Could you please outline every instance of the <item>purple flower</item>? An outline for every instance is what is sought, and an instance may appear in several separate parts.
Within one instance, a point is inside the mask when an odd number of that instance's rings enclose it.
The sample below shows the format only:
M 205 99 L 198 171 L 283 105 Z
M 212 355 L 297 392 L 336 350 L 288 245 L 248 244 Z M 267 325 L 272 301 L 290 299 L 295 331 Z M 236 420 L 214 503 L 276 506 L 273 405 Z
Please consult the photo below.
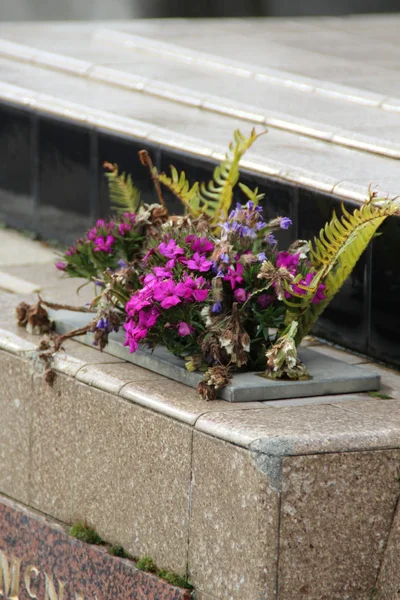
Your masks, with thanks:
M 267 225 L 264 221 L 260 220 L 257 223 L 256 221 L 255 228 L 258 232 L 259 231 L 267 226 Z
M 102 219 L 98 219 L 96 223 L 96 227 L 105 227 L 105 221 Z
M 178 295 L 175 284 L 172 279 L 169 279 L 164 281 L 158 282 L 157 286 L 154 290 L 154 298 L 160 303 L 163 308 L 167 309 L 172 307 L 180 303 L 181 299 Z
M 239 288 L 234 291 L 234 296 L 237 301 L 242 303 L 246 301 L 248 297 L 248 295 L 244 288 Z
M 301 285 L 305 287 L 310 286 L 315 275 L 315 272 L 309 272 L 304 279 L 299 281 L 299 285 L 293 284 L 292 288 L 295 293 L 301 295 L 305 295 L 308 291 L 298 286 Z M 319 283 L 317 290 L 314 295 L 312 301 L 313 304 L 317 304 L 322 301 L 326 299 L 324 292 L 326 288 L 325 284 Z
M 269 244 L 270 245 L 276 245 L 277 243 L 277 241 L 272 233 L 269 233 L 265 238 L 265 242 Z
M 153 307 L 149 310 L 141 310 L 139 313 L 139 318 L 138 323 L 140 328 L 149 329 L 155 325 L 160 314 L 160 310 L 156 307 Z
M 77 253 L 77 248 L 75 246 L 71 246 L 65 253 L 66 256 L 71 256 Z
M 137 350 L 140 341 L 147 336 L 148 330 L 139 326 L 132 320 L 128 320 L 124 325 L 124 328 L 126 332 L 126 338 L 123 346 L 129 346 L 130 352 L 133 353 Z
M 205 257 L 196 252 L 192 257 L 192 258 L 184 261 L 188 268 L 192 270 L 197 270 L 201 272 L 205 272 L 209 271 L 213 264 L 212 261 L 208 261 Z
M 108 235 L 107 238 L 100 236 L 95 239 L 95 243 L 94 252 L 99 252 L 99 251 L 107 253 L 112 253 L 112 247 L 115 242 L 115 238 L 111 235 Z
M 256 302 L 262 307 L 260 308 L 266 308 L 273 302 L 274 296 L 265 294 L 262 294 L 258 296 Z
M 127 223 L 122 222 L 119 226 L 118 229 L 119 234 L 122 236 L 123 236 L 132 229 L 132 225 Z
M 67 264 L 63 262 L 60 261 L 55 264 L 56 268 L 61 271 L 65 271 L 67 267 Z
M 234 290 L 237 284 L 239 284 L 243 283 L 243 278 L 242 276 L 244 272 L 244 267 L 239 262 L 234 269 L 234 267 L 229 267 L 228 272 L 224 277 L 224 281 L 229 281 L 233 290 Z
M 168 278 L 172 277 L 172 272 L 168 269 L 164 267 L 155 267 L 154 270 L 154 272 L 158 279 L 159 278 Z
M 186 337 L 184 336 L 190 335 L 195 331 L 193 327 L 185 322 L 183 321 L 179 323 L 178 328 L 178 332 L 181 337 Z
M 264 252 L 257 254 L 257 260 L 260 262 L 266 261 L 267 259 L 267 258 Z
M 97 329 L 109 330 L 110 328 L 110 322 L 108 318 L 100 318 L 96 326 Z
M 285 229 L 285 230 L 289 228 L 292 224 L 292 223 L 291 219 L 287 217 L 283 217 L 280 223 L 280 225 L 281 229 Z
M 222 303 L 219 301 L 213 304 L 211 308 L 211 313 L 213 314 L 217 314 L 222 312 Z
M 136 220 L 136 215 L 135 213 L 127 212 L 123 214 L 123 218 L 127 220 L 131 223 L 134 224 Z
M 220 260 L 225 263 L 228 264 L 230 263 L 230 258 L 228 254 L 226 253 L 222 253 L 220 256 Z
M 177 243 L 172 239 L 170 239 L 167 244 L 163 241 L 158 247 L 159 252 L 164 256 L 171 259 L 174 258 L 178 257 L 180 255 L 184 255 L 184 250 L 175 244 Z
M 128 265 L 126 261 L 122 259 L 121 258 L 118 262 L 118 266 L 119 265 L 121 269 L 126 268 L 127 268 Z
M 240 228 L 239 232 L 241 237 L 248 237 L 252 238 L 256 237 L 256 232 L 251 228 L 245 225 L 242 225 Z

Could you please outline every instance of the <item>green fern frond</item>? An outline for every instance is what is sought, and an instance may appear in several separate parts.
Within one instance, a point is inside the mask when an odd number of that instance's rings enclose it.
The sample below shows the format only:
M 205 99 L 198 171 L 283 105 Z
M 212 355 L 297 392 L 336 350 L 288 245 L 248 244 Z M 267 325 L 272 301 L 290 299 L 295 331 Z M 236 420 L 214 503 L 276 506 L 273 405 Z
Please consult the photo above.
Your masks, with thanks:
M 171 177 L 168 177 L 165 173 L 161 173 L 158 177 L 159 181 L 171 191 L 182 203 L 187 211 L 191 213 L 194 217 L 198 217 L 201 212 L 200 206 L 199 185 L 197 181 L 191 188 L 189 182 L 186 178 L 185 172 L 183 171 L 179 174 L 175 167 L 171 166 Z
M 109 193 L 112 206 L 115 212 L 120 213 L 129 212 L 136 213 L 140 203 L 140 192 L 134 185 L 132 181 L 131 175 L 123 173 L 119 174 L 117 164 L 113 164 L 106 162 L 103 166 L 109 171 L 105 173 L 108 182 Z
M 255 188 L 255 190 L 253 190 L 244 184 L 239 182 L 239 184 L 238 182 L 239 187 L 249 200 L 253 202 L 256 207 L 265 196 L 264 192 L 260 194 L 258 192 L 258 188 Z
M 194 184 L 191 188 L 184 172 L 179 175 L 175 168 L 171 167 L 171 178 L 164 173 L 159 176 L 159 181 L 171 190 L 183 204 L 188 212 L 196 217 L 203 213 L 210 217 L 212 226 L 216 226 L 220 219 L 226 217 L 232 203 L 233 195 L 233 190 L 239 179 L 239 164 L 242 157 L 259 136 L 253 128 L 249 137 L 245 137 L 238 129 L 234 133 L 234 142 L 230 144 L 229 149 L 224 160 L 215 168 L 212 179 L 209 183 Z M 254 202 L 255 197 L 259 200 L 262 195 L 258 195 L 258 189 L 254 193 L 244 185 Z
M 340 219 L 334 213 L 330 222 L 326 224 L 319 234 L 310 245 L 310 258 L 313 266 L 317 273 L 310 285 L 306 287 L 297 283 L 298 287 L 303 287 L 307 294 L 303 301 L 296 306 L 293 302 L 288 302 L 289 308 L 287 321 L 297 320 L 299 324 L 296 340 L 297 345 L 308 332 L 351 273 L 360 257 L 374 236 L 377 229 L 387 217 L 398 212 L 398 206 L 395 201 L 385 200 L 375 201 L 371 199 L 351 214 L 342 206 L 342 215 Z M 324 293 L 326 299 L 317 304 L 312 304 L 312 299 L 321 282 L 326 286 Z

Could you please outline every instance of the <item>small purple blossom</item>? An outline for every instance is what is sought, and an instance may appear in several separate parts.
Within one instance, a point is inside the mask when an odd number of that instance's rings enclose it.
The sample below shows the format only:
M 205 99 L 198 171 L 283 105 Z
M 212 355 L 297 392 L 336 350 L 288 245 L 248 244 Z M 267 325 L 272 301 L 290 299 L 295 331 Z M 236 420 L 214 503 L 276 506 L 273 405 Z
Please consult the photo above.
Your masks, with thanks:
M 197 252 L 201 254 L 212 252 L 214 249 L 214 244 L 207 239 L 206 237 L 200 238 L 194 235 L 190 235 L 185 238 L 185 242 L 189 244 L 193 252 Z
M 119 260 L 118 261 L 118 265 L 119 265 L 121 269 L 126 268 L 128 267 L 128 263 L 125 260 L 121 259 Z
M 267 258 L 264 252 L 262 252 L 258 254 L 257 257 L 258 262 L 262 262 L 267 260 Z
M 214 314 L 218 314 L 222 312 L 223 306 L 222 308 L 222 303 L 219 301 L 218 301 L 214 303 L 211 308 L 211 313 Z
M 273 301 L 274 300 L 274 296 L 266 294 L 262 294 L 258 296 L 256 301 L 259 306 L 264 309 L 268 307 Z
M 67 267 L 67 264 L 63 262 L 60 261 L 55 264 L 56 268 L 61 271 L 65 271 Z
M 172 279 L 167 279 L 167 280 L 159 282 L 157 286 L 154 290 L 154 299 L 160 302 L 162 308 L 168 309 L 180 303 L 182 298 L 178 294 L 179 290 L 176 289 L 176 286 Z
M 281 267 L 285 268 L 294 275 L 300 259 L 300 254 L 298 253 L 293 255 L 286 251 L 278 253 L 276 261 L 276 267 L 281 269 Z
M 289 228 L 292 224 L 292 222 L 290 218 L 286 217 L 282 217 L 280 224 L 281 229 L 285 229 L 285 230 Z
M 243 278 L 242 276 L 244 272 L 244 267 L 239 262 L 234 269 L 234 267 L 229 267 L 228 272 L 224 277 L 224 281 L 229 281 L 231 285 L 231 288 L 234 290 L 237 285 L 243 283 Z
M 273 233 L 269 233 L 265 238 L 264 242 L 265 241 L 268 244 L 272 246 L 277 244 L 277 241 L 274 236 Z

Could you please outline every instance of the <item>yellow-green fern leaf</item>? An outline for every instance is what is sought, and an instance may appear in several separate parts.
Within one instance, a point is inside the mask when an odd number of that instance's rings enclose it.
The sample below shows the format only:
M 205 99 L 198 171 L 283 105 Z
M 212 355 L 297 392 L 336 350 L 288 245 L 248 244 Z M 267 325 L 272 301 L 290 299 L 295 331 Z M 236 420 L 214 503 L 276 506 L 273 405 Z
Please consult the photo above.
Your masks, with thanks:
M 132 181 L 131 175 L 123 173 L 119 174 L 118 165 L 105 162 L 104 167 L 108 170 L 105 174 L 108 181 L 108 185 L 111 204 L 115 212 L 119 213 L 130 212 L 135 213 L 139 207 L 140 201 L 140 192 L 134 185 Z
M 261 134 L 257 134 L 253 127 L 249 137 L 245 137 L 238 129 L 234 133 L 234 142 L 230 144 L 229 149 L 224 160 L 214 169 L 213 179 L 207 184 L 203 183 L 200 185 L 201 199 L 201 205 L 204 211 L 211 216 L 213 226 L 217 224 L 219 220 L 227 217 L 233 198 L 233 190 L 239 179 L 239 164 L 241 159 L 246 152 Z
M 255 188 L 255 190 L 251 190 L 248 186 L 240 182 L 238 183 L 239 187 L 248 199 L 253 202 L 256 207 L 265 196 L 264 192 L 260 194 L 258 192 L 258 188 Z
M 340 289 L 375 234 L 378 228 L 387 217 L 398 212 L 398 205 L 395 201 L 385 200 L 376 201 L 371 199 L 351 214 L 342 206 L 342 215 L 340 219 L 334 213 L 330 222 L 321 230 L 319 235 L 310 244 L 310 256 L 312 264 L 316 271 L 316 275 L 310 285 L 303 288 L 307 295 L 297 307 L 291 301 L 286 321 L 296 319 L 299 325 L 296 343 L 300 343 L 301 339 L 307 334 L 317 319 L 325 309 L 334 296 Z M 320 283 L 324 283 L 326 288 L 324 292 L 326 299 L 317 304 L 312 304 L 312 299 Z M 298 282 L 298 287 L 302 287 Z
M 175 167 L 171 166 L 171 178 L 164 173 L 161 173 L 158 178 L 160 182 L 165 186 L 181 201 L 185 208 L 192 216 L 197 217 L 200 215 L 201 211 L 200 207 L 199 186 L 197 182 L 191 187 L 183 171 L 179 174 Z

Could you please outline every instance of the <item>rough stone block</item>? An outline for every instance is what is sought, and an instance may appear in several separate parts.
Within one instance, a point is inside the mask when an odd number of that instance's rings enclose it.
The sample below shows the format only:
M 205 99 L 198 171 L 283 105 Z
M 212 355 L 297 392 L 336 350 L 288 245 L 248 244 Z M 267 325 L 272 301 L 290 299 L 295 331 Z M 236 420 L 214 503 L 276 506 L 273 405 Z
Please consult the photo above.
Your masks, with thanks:
M 195 432 L 193 447 L 193 476 L 189 552 L 189 575 L 197 590 L 208 598 L 229 598 L 233 600 L 275 598 L 278 524 L 278 493 L 271 485 L 267 475 L 256 466 L 249 452 L 234 446 Z

